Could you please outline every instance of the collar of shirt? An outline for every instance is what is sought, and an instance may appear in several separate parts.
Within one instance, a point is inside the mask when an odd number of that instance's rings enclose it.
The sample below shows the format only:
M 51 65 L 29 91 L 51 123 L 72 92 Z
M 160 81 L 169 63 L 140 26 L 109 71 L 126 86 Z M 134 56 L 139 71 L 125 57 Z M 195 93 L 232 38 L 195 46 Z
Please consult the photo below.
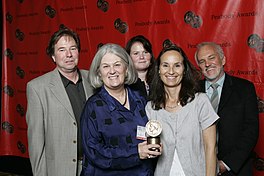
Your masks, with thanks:
M 206 93 L 210 98 L 213 92 L 213 88 L 211 86 L 212 82 L 206 81 L 205 82 L 205 87 Z M 225 78 L 225 73 L 216 83 L 220 84 L 219 85 L 217 89 L 218 91 L 219 97 L 221 94 Z
M 68 79 L 59 72 L 60 75 L 64 86 L 65 88 L 70 84 L 75 84 L 73 82 Z M 82 77 L 80 72 L 79 69 L 77 70 L 79 77 L 79 78 L 76 84 L 82 81 Z
M 115 109 L 122 110 L 128 110 L 123 106 L 113 97 L 108 93 L 104 86 L 102 86 L 100 91 L 99 94 L 100 94 L 102 99 L 108 104 L 110 111 L 114 111 Z M 124 87 L 127 89 L 128 96 L 128 100 L 130 104 L 130 111 L 134 112 L 133 111 L 137 108 L 136 107 L 139 102 L 137 101 L 141 101 L 138 97 L 133 94 L 131 89 L 127 86 Z

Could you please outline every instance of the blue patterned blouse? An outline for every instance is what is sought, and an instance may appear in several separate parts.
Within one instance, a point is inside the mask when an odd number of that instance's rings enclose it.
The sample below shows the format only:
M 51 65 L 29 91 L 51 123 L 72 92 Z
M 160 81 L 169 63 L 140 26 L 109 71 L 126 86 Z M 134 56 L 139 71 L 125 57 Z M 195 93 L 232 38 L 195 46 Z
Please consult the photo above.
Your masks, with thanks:
M 141 160 L 139 157 L 137 144 L 143 142 L 143 141 L 136 138 L 137 126 L 145 126 L 148 120 L 145 111 L 146 100 L 139 93 L 127 87 L 130 110 L 127 109 L 119 103 L 116 99 L 109 95 L 109 94 L 103 86 L 99 91 L 89 98 L 83 111 L 81 125 L 84 157 L 82 175 L 87 176 L 149 176 L 153 175 L 152 160 L 148 159 Z

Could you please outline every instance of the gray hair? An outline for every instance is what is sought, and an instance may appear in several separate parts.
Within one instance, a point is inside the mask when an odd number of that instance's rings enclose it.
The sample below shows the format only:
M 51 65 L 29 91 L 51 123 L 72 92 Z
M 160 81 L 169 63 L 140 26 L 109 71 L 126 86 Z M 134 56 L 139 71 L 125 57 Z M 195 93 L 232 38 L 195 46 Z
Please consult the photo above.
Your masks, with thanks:
M 218 55 L 219 55 L 219 56 L 222 60 L 224 57 L 224 52 L 221 46 L 218 44 L 214 42 L 203 42 L 197 45 L 197 49 L 195 53 L 195 60 L 198 65 L 198 61 L 197 54 L 201 47 L 208 45 L 213 47 Z
M 103 56 L 108 53 L 111 53 L 119 57 L 123 62 L 127 68 L 127 74 L 125 78 L 125 84 L 132 84 L 136 82 L 138 78 L 138 75 L 133 63 L 133 62 L 126 50 L 119 45 L 110 43 L 106 44 L 104 44 L 97 52 L 94 57 L 89 71 L 89 79 L 91 84 L 94 88 L 98 88 L 104 85 L 99 75 L 99 69 Z

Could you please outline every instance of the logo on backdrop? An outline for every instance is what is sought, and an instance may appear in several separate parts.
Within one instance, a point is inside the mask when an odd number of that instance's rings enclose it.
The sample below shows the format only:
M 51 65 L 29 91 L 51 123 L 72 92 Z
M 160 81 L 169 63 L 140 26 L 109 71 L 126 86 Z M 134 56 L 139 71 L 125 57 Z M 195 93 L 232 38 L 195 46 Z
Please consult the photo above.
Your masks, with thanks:
M 56 14 L 56 10 L 49 5 L 47 7 L 46 5 L 45 11 L 46 15 L 51 18 L 54 18 Z
M 116 28 L 119 32 L 124 34 L 125 33 L 128 31 L 128 27 L 127 23 L 123 22 L 120 18 L 117 18 L 114 23 L 115 30 Z
M 184 18 L 185 23 L 188 24 L 193 28 L 197 28 L 201 27 L 202 23 L 202 18 L 194 13 L 195 12 L 189 11 L 185 13 Z
M 17 142 L 17 147 L 20 151 L 21 153 L 25 153 L 26 152 L 26 148 L 24 144 L 20 141 Z
M 21 104 L 17 104 L 16 109 L 16 110 L 19 114 L 22 118 L 25 114 L 25 109 Z
M 175 45 L 170 39 L 166 39 L 164 40 L 162 46 L 163 44 L 163 48 L 168 48 L 174 45 Z
M 3 92 L 9 96 L 12 97 L 14 96 L 14 90 L 11 86 L 7 85 L 3 87 Z
M 16 29 L 16 32 L 15 33 L 16 37 L 19 41 L 23 41 L 25 36 L 25 35 L 20 29 Z
M 98 9 L 102 10 L 104 12 L 108 11 L 109 7 L 109 3 L 107 1 L 103 0 L 98 0 L 97 3 L 97 5 Z
M 259 36 L 260 35 L 255 34 L 251 34 L 248 38 L 247 43 L 249 47 L 255 49 L 257 53 L 258 52 L 264 52 L 264 39 Z
M 254 152 L 253 155 L 253 160 L 254 168 L 259 171 L 264 171 L 264 158 L 261 157 L 257 154 L 259 153 Z
M 6 17 L 6 21 L 8 21 L 11 25 L 13 18 L 13 16 L 8 12 L 7 11 Z
M 97 46 L 97 52 L 104 44 L 103 43 L 99 43 Z
M 166 1 L 170 4 L 173 4 L 177 2 L 177 0 L 168 0 Z
M 25 71 L 20 67 L 18 66 L 16 69 L 16 74 L 22 79 L 23 79 L 25 75 Z
M 11 61 L 13 58 L 13 53 L 11 49 L 9 48 L 8 48 L 4 51 L 4 55 L 10 59 Z
M 2 129 L 8 133 L 10 133 L 10 134 L 14 132 L 14 129 L 13 125 L 6 121 L 5 120 L 2 124 Z
M 263 113 L 264 111 L 264 100 L 262 99 L 258 96 L 257 98 L 258 104 L 259 113 Z

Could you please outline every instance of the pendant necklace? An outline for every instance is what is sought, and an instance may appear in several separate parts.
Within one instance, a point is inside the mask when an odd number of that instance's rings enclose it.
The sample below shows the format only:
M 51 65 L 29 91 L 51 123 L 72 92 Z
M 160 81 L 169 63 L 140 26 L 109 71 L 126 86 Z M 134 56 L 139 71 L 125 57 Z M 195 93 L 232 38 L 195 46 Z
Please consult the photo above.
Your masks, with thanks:
M 173 109 L 180 105 L 180 102 L 178 100 L 175 106 L 170 106 L 166 105 L 167 108 Z
M 127 102 L 127 90 L 125 88 L 125 100 L 123 104 L 122 103 L 122 107 L 123 105 L 124 107 Z

